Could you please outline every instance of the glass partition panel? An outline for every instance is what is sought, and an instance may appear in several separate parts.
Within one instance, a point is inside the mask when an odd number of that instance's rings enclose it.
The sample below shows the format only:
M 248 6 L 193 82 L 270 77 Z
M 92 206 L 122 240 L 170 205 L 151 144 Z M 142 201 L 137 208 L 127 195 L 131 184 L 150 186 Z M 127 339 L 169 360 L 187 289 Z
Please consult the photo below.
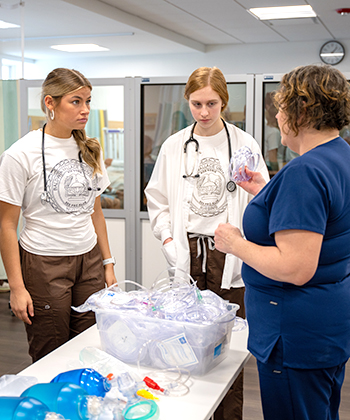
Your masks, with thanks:
M 104 162 L 111 182 L 109 187 L 105 190 L 101 196 L 102 207 L 113 209 L 124 209 L 124 86 L 114 85 L 116 86 L 93 86 L 91 108 L 88 122 L 86 126 L 86 134 L 90 137 L 96 137 L 102 146 Z M 28 87 L 28 131 L 41 128 L 46 121 L 46 117 L 40 107 L 40 103 L 41 87 Z
M 112 209 L 124 209 L 124 103 L 124 86 L 120 85 L 113 86 L 94 86 L 92 92 L 91 110 L 88 123 L 86 127 L 87 136 L 99 138 L 103 151 L 104 162 L 110 179 L 110 186 L 101 194 L 102 207 Z
M 193 123 L 193 119 L 187 102 L 184 98 L 184 93 L 185 83 L 169 84 L 164 83 L 158 84 L 149 84 L 141 85 L 141 211 L 147 211 L 146 198 L 144 194 L 144 190 L 149 180 L 161 146 L 166 139 L 172 134 L 184 128 Z M 246 108 L 246 82 L 228 82 L 229 102 L 223 116 L 225 120 L 245 130 L 246 126 L 245 116 Z
M 283 74 L 267 74 L 263 75 L 256 75 L 255 80 L 255 138 L 260 145 L 269 170 L 270 176 L 275 175 L 281 168 L 299 155 L 281 144 L 281 137 L 276 118 L 277 110 L 274 105 L 272 100 L 273 92 L 278 89 L 280 80 L 282 79 Z M 340 131 L 340 135 L 350 144 L 350 126 L 346 126 Z M 344 72 L 344 76 L 349 80 L 350 74 Z
M 189 109 L 187 102 L 184 98 L 184 93 L 185 83 L 181 84 L 155 84 L 141 85 L 141 191 L 141 210 L 146 210 L 146 199 L 143 192 L 149 180 L 161 146 L 166 139 L 172 134 L 184 128 L 193 122 L 192 116 Z
M 228 82 L 227 84 L 229 96 L 229 100 L 228 105 L 223 114 L 225 120 L 235 125 L 245 131 L 246 129 L 246 83 L 232 83 Z
M 350 146 L 350 124 L 348 125 L 347 125 L 340 130 L 340 135 Z M 348 73 L 345 73 L 345 78 L 346 76 L 350 85 L 350 75 Z
M 46 117 L 44 113 L 41 109 L 40 103 L 41 97 L 41 87 L 29 87 L 28 90 L 28 131 L 40 129 L 44 125 L 46 121 Z
M 279 81 L 273 81 L 271 82 L 263 82 L 262 87 L 262 150 L 269 172 L 271 178 L 287 163 L 299 155 L 291 150 L 287 147 L 281 144 L 281 136 L 276 117 L 278 111 L 273 102 L 273 95 L 279 86 Z
M 17 80 L 0 80 L 0 155 L 15 142 L 19 137 L 19 100 L 19 84 Z

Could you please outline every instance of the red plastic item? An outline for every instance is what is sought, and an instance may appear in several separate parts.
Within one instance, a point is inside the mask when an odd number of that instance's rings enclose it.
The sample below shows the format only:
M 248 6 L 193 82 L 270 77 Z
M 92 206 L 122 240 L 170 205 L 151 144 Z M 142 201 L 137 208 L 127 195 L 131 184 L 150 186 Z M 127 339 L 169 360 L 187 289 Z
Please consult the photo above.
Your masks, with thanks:
M 146 376 L 143 380 L 145 383 L 149 388 L 157 390 L 161 392 L 164 392 L 164 388 L 162 388 L 154 381 L 150 378 Z
M 106 376 L 109 381 L 110 379 L 110 381 L 115 378 L 114 377 L 113 373 L 111 373 Z

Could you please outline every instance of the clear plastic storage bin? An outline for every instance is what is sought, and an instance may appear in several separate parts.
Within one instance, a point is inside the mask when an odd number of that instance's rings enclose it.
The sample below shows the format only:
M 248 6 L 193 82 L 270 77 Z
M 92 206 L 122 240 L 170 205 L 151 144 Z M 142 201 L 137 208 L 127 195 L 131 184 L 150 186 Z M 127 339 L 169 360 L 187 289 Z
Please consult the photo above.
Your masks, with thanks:
M 176 367 L 188 369 L 194 377 L 203 375 L 217 365 L 226 357 L 237 312 L 239 305 L 227 303 L 227 313 L 211 322 L 198 322 L 195 314 L 191 314 L 193 321 L 187 317 L 187 321 L 183 321 L 147 317 L 141 312 L 126 310 L 108 310 L 100 309 L 96 310 L 97 327 L 99 331 L 102 349 L 125 363 L 136 364 L 160 369 Z

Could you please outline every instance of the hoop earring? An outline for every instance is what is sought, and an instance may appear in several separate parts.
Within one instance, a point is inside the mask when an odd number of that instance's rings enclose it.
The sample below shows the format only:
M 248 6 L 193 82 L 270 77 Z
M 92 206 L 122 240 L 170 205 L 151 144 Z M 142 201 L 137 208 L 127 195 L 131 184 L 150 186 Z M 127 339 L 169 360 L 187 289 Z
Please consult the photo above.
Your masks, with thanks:
M 50 113 L 50 119 L 53 120 L 54 120 L 55 114 L 54 116 L 54 111 L 53 109 Z

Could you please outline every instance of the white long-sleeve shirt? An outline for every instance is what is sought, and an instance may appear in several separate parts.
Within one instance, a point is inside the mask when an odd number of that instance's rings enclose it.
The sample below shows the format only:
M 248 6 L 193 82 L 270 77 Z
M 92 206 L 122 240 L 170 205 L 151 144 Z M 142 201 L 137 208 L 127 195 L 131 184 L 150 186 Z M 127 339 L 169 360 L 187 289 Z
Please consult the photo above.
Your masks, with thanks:
M 197 179 L 190 177 L 184 178 L 185 171 L 184 160 L 184 143 L 189 139 L 192 127 L 190 126 L 169 137 L 164 143 L 161 148 L 150 180 L 145 190 L 151 227 L 155 236 L 163 243 L 165 239 L 171 237 L 175 242 L 177 253 L 177 260 L 176 267 L 190 273 L 190 256 L 187 232 L 191 202 L 195 183 Z M 225 188 L 227 202 L 228 222 L 242 230 L 242 218 L 245 208 L 252 196 L 238 186 L 235 191 L 231 193 Z M 244 146 L 248 146 L 253 152 L 260 155 L 258 170 L 268 182 L 269 175 L 258 144 L 252 136 L 231 124 L 227 124 L 231 139 L 232 153 Z M 241 260 L 231 254 L 227 254 L 222 278 L 221 287 L 225 289 L 232 287 L 243 287 L 244 283 L 241 277 Z M 225 169 L 226 184 L 229 180 L 228 168 L 229 162 L 228 145 L 215 149 L 215 154 L 220 161 L 221 167 Z

